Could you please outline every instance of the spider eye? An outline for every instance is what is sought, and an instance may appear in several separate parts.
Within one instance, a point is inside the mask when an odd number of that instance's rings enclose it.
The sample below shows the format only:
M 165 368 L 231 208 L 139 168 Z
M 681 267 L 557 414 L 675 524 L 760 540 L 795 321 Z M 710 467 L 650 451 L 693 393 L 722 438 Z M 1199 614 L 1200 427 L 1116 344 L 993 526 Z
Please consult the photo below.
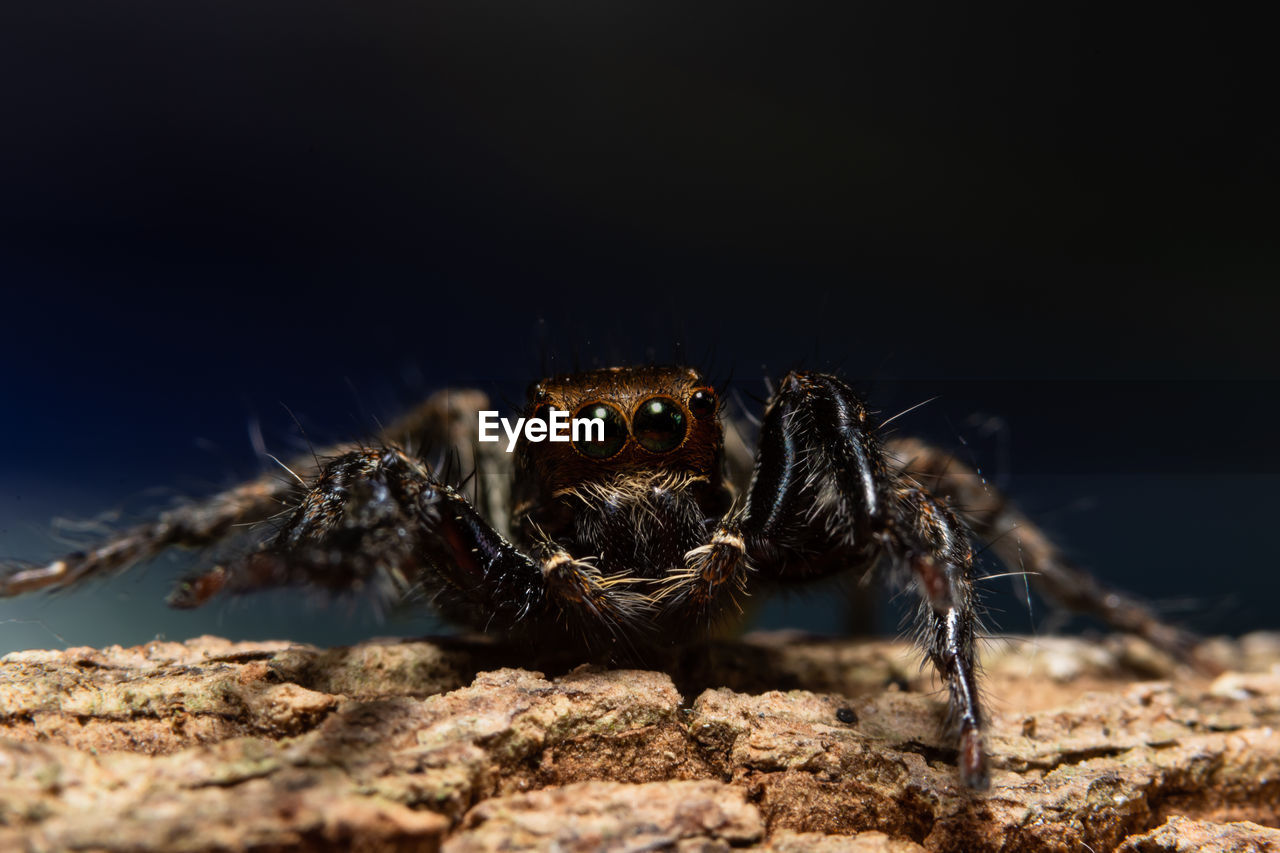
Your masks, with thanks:
M 589 403 L 577 411 L 574 418 L 598 419 L 603 421 L 603 439 L 596 440 L 600 430 L 594 426 L 586 428 L 583 439 L 574 441 L 574 447 L 585 456 L 592 459 L 603 460 L 616 455 L 626 443 L 628 436 L 627 426 L 621 414 L 613 407 L 604 403 Z
M 688 403 L 691 412 L 697 419 L 703 419 L 712 415 L 716 409 L 716 397 L 713 391 L 709 389 L 699 389 L 690 396 Z
M 633 427 L 637 440 L 641 446 L 650 451 L 658 453 L 670 451 L 681 444 L 686 432 L 686 419 L 684 413 L 675 401 L 667 398 L 655 397 L 642 403 L 633 418 Z

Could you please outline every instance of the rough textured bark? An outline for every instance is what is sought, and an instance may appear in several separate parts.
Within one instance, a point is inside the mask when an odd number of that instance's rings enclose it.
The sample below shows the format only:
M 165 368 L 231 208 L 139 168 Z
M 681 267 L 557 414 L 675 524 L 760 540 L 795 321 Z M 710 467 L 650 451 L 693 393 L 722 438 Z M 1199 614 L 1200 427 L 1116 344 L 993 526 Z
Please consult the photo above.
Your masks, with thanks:
M 284 643 L 232 643 L 212 637 L 138 647 L 13 653 L 0 660 L 0 850 L 212 851 L 441 849 L 452 851 L 543 849 L 713 850 L 756 846 L 777 851 L 1100 851 L 1280 850 L 1280 788 L 1280 634 L 1211 643 L 1203 652 L 1229 671 L 1215 678 L 1184 669 L 1151 646 L 1129 638 L 1010 640 L 985 652 L 994 772 L 992 791 L 978 796 L 957 786 L 954 752 L 939 734 L 940 694 L 907 645 L 764 635 L 692 650 L 661 671 L 611 670 L 543 660 L 545 673 L 507 666 L 526 653 L 479 640 L 379 641 L 329 651 Z

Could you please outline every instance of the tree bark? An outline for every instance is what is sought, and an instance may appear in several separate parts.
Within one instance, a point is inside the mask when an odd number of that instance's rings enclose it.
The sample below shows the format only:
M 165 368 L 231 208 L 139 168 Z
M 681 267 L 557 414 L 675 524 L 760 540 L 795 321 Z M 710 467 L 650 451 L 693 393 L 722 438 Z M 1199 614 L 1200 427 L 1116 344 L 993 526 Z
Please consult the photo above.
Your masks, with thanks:
M 233 643 L 213 637 L 138 647 L 13 653 L 0 660 L 0 849 L 144 851 L 407 850 L 712 850 L 753 847 L 782 851 L 1231 851 L 1279 850 L 1280 796 L 1280 634 L 1211 641 L 1201 653 L 1229 670 L 1216 678 L 1196 673 L 1134 638 L 1016 638 L 985 651 L 993 788 L 980 794 L 958 786 L 954 750 L 940 731 L 941 694 L 906 644 L 882 641 L 831 641 L 774 633 L 698 647 L 657 672 L 544 663 L 542 672 L 506 666 L 528 653 L 481 640 L 381 641 L 328 650 L 279 642 Z

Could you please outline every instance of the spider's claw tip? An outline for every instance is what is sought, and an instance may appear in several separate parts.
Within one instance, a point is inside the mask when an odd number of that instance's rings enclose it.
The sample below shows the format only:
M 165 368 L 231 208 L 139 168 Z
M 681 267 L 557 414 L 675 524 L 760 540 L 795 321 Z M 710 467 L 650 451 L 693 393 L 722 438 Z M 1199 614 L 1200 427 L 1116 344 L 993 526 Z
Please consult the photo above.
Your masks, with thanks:
M 990 785 L 990 776 L 987 758 L 980 729 L 970 727 L 963 730 L 961 734 L 959 759 L 961 780 L 966 787 L 977 792 L 989 791 Z

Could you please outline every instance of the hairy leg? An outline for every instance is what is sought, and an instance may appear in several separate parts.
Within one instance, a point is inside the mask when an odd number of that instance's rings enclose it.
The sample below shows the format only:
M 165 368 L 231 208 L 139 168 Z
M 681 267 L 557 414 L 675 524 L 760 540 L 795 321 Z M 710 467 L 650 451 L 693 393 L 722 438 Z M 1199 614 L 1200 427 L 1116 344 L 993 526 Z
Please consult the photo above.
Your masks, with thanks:
M 466 479 L 464 491 L 472 505 L 504 536 L 511 536 L 508 518 L 511 486 L 510 455 L 502 450 L 501 442 L 487 443 L 479 442 L 479 412 L 492 408 L 490 399 L 484 392 L 474 389 L 445 389 L 432 394 L 422 403 L 383 429 L 377 438 L 380 443 L 405 448 L 416 455 L 425 453 L 436 460 L 436 470 L 443 470 L 446 480 Z
M 92 578 L 124 570 L 155 557 L 171 546 L 199 547 L 215 544 L 241 527 L 270 519 L 297 502 L 298 483 L 272 472 L 209 497 L 162 512 L 153 520 L 129 527 L 87 549 L 71 553 L 42 566 L 0 564 L 0 598 L 34 591 L 67 587 Z M 438 392 L 383 430 L 379 441 L 426 449 L 454 459 L 463 473 L 475 471 L 470 490 L 481 508 L 502 507 L 505 514 L 507 479 L 497 467 L 506 462 L 476 440 L 477 411 L 488 406 L 488 398 L 480 391 L 456 390 Z M 342 444 L 318 449 L 315 454 L 291 460 L 287 468 L 307 483 L 319 476 L 322 460 L 354 451 L 356 445 Z
M 917 639 L 949 690 L 949 724 L 959 735 L 961 776 L 967 785 L 979 790 L 988 788 L 989 778 L 982 731 L 984 720 L 978 687 L 975 641 L 979 620 L 972 579 L 973 555 L 966 529 L 945 504 L 922 489 L 900 484 L 893 489 L 890 509 L 894 522 L 885 529 L 886 549 L 897 565 L 908 569 L 921 600 L 916 617 Z
M 206 499 L 163 512 L 154 520 L 132 526 L 85 550 L 69 553 L 43 566 L 29 566 L 0 563 L 0 597 L 13 596 L 37 590 L 63 588 L 95 577 L 122 570 L 155 557 L 171 546 L 202 546 L 212 544 L 231 534 L 236 526 L 263 520 L 279 512 L 296 485 L 282 482 L 278 478 L 265 476 L 224 491 Z
M 254 553 L 182 581 L 170 600 L 177 607 L 197 607 L 219 593 L 246 593 L 267 588 L 293 586 L 344 594 L 371 591 L 385 604 L 394 604 L 408 597 L 427 597 L 447 617 L 483 629 L 508 630 L 558 617 L 570 627 L 592 635 L 620 634 L 635 603 L 643 600 L 617 581 L 602 579 L 590 564 L 553 549 L 536 558 L 523 553 L 492 528 L 459 491 L 439 481 L 425 463 L 394 447 L 353 451 L 330 462 L 275 538 Z
M 1044 532 L 1026 517 L 1001 492 L 988 484 L 977 472 L 944 451 L 914 439 L 896 439 L 886 443 L 886 458 L 905 477 L 927 486 L 933 494 L 943 496 L 960 511 L 973 531 L 1011 571 L 1027 571 L 1038 589 L 1055 602 L 1071 610 L 1095 616 L 1113 628 L 1142 636 L 1161 648 L 1173 650 L 1184 658 L 1191 659 L 1199 639 L 1192 633 L 1163 622 L 1146 603 L 1107 587 L 1091 574 L 1070 562 Z
M 848 386 L 831 376 L 794 372 L 785 378 L 766 409 L 752 481 L 742 513 L 723 520 L 706 545 L 689 553 L 685 572 L 667 578 L 666 596 L 676 610 L 702 615 L 739 588 L 750 574 L 779 583 L 801 581 L 851 569 L 865 570 L 885 553 L 899 566 L 919 594 L 918 637 L 925 653 L 949 689 L 949 714 L 958 738 L 962 781 L 978 790 L 989 785 L 982 731 L 984 720 L 978 691 L 975 641 L 977 609 L 971 578 L 973 559 L 966 531 L 942 502 L 919 488 L 900 482 L 886 461 L 866 407 Z

